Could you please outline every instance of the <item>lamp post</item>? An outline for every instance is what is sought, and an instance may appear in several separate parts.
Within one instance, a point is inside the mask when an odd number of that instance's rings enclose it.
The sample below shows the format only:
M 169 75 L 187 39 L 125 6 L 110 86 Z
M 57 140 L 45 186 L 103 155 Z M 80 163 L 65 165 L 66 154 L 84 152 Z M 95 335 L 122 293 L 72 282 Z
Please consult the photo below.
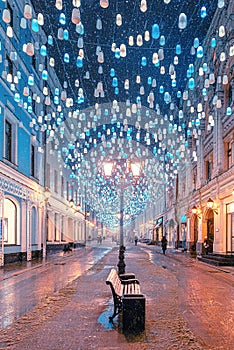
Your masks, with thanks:
M 121 171 L 117 174 L 120 179 L 120 205 L 119 228 L 119 260 L 117 265 L 118 267 L 118 274 L 124 274 L 125 272 L 125 267 L 126 265 L 124 261 L 124 254 L 125 250 L 124 241 L 124 189 L 128 186 L 127 179 L 128 181 L 126 174 L 123 173 L 123 169 L 121 167 Z M 105 162 L 103 165 L 104 173 L 106 177 L 111 177 L 115 166 L 120 164 L 126 168 L 128 173 L 130 167 L 130 169 L 134 178 L 138 178 L 140 175 L 141 167 L 139 163 L 130 163 L 123 159 L 117 159 L 116 161 L 110 162 Z

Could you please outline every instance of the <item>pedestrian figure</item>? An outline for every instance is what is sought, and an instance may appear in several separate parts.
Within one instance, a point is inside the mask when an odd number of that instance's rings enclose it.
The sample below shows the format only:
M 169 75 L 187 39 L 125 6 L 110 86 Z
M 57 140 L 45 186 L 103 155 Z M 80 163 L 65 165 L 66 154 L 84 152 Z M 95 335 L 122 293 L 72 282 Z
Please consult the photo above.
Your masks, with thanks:
M 136 246 L 138 241 L 138 237 L 136 235 L 135 237 L 135 246 Z
M 207 255 L 209 251 L 209 241 L 207 236 L 204 237 L 204 241 L 203 245 L 205 250 L 205 254 Z
M 164 256 L 165 254 L 165 252 L 167 248 L 167 241 L 166 236 L 163 236 L 161 241 L 162 245 L 162 249 Z

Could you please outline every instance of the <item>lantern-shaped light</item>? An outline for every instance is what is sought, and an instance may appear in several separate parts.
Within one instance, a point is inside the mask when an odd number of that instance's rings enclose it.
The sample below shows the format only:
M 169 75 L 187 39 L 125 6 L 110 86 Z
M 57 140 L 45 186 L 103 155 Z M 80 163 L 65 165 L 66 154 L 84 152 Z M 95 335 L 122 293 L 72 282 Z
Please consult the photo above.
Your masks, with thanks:
M 117 26 L 121 26 L 122 24 L 122 18 L 121 14 L 117 14 L 116 17 L 116 24 Z
M 74 8 L 72 11 L 72 15 L 71 19 L 72 23 L 77 24 L 81 23 L 80 22 L 80 10 L 78 8 Z
M 56 0 L 55 6 L 58 10 L 62 10 L 63 5 L 62 4 L 62 0 Z
M 5 8 L 3 11 L 2 15 L 2 19 L 5 23 L 9 24 L 11 21 L 11 15 L 9 9 Z
M 100 0 L 100 6 L 103 8 L 108 8 L 109 4 L 109 0 Z
M 32 17 L 32 7 L 28 4 L 26 4 L 24 8 L 24 17 L 28 19 L 31 19 Z
M 33 43 L 30 42 L 26 44 L 26 48 L 25 51 L 27 55 L 32 56 L 34 55 L 34 47 Z
M 179 15 L 178 26 L 180 30 L 181 28 L 181 30 L 186 28 L 187 24 L 187 18 L 186 14 L 182 13 Z

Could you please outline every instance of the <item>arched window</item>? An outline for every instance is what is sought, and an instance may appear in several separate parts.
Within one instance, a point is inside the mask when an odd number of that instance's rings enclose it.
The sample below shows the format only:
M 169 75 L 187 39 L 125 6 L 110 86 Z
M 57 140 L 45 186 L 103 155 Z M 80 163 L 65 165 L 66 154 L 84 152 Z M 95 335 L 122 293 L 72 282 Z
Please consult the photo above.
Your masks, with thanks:
M 4 236 L 5 244 L 14 245 L 17 243 L 17 208 L 14 202 L 7 198 L 4 201 Z
M 37 212 L 35 207 L 32 207 L 32 223 L 31 227 L 32 231 L 32 244 L 36 244 L 37 242 Z

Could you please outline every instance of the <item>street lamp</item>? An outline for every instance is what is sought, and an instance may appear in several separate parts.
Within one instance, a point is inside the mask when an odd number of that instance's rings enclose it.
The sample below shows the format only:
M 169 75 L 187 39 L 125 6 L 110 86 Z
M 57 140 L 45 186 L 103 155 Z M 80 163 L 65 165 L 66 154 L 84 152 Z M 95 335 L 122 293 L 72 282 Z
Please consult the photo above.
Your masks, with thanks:
M 207 202 L 207 207 L 212 210 L 213 210 L 213 211 L 217 216 L 218 212 L 217 207 L 213 200 L 209 197 L 208 201 Z
M 120 172 L 118 172 L 118 176 L 120 180 L 120 204 L 119 227 L 119 241 L 120 239 L 119 247 L 119 251 L 118 272 L 120 274 L 124 274 L 125 272 L 124 251 L 125 253 L 124 238 L 124 189 L 128 186 L 127 181 L 128 179 L 127 174 L 132 173 L 133 178 L 137 178 L 140 176 L 141 168 L 141 164 L 136 162 L 132 163 L 123 159 L 118 159 L 112 162 L 104 162 L 103 165 L 104 173 L 106 177 L 111 177 L 116 166 L 121 165 L 126 168 L 126 173 L 124 173 L 122 167 Z

